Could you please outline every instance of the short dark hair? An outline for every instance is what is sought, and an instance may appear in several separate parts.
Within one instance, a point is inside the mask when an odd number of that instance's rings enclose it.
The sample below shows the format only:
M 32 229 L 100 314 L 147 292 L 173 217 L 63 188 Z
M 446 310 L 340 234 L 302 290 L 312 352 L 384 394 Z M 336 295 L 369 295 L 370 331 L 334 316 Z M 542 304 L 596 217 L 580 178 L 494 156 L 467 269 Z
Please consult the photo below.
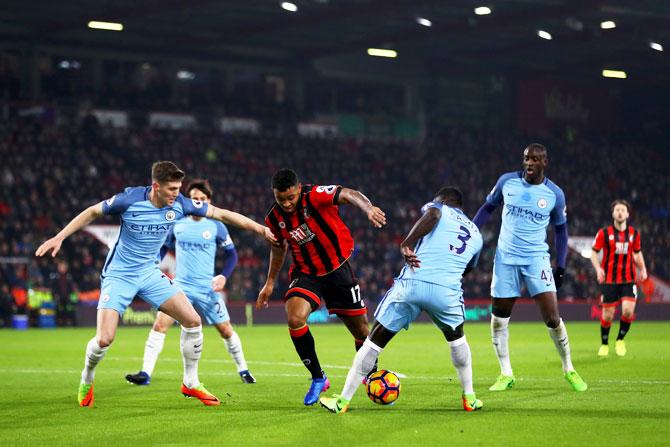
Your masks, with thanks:
M 297 174 L 293 170 L 289 169 L 280 169 L 273 175 L 271 183 L 273 189 L 276 189 L 281 192 L 285 191 L 291 187 L 298 185 L 299 181 Z
M 632 208 L 629 202 L 623 199 L 616 199 L 611 203 L 610 208 L 611 213 L 617 205 L 625 205 L 629 214 L 632 212 Z
M 547 148 L 543 145 L 539 143 L 530 143 L 525 149 L 531 150 L 532 149 L 542 152 L 546 155 L 548 154 L 548 152 Z
M 151 173 L 152 177 L 152 181 L 160 183 L 168 182 L 173 181 L 181 181 L 185 178 L 185 173 L 174 163 L 170 161 L 158 161 L 153 163 Z
M 186 193 L 190 196 L 191 189 L 197 189 L 201 191 L 205 194 L 208 199 L 211 199 L 212 195 L 212 189 L 207 179 L 193 179 L 188 185 L 186 189 Z
M 459 188 L 452 186 L 445 186 L 440 189 L 437 193 L 435 197 L 442 197 L 444 200 L 446 202 L 457 207 L 463 207 L 463 195 Z

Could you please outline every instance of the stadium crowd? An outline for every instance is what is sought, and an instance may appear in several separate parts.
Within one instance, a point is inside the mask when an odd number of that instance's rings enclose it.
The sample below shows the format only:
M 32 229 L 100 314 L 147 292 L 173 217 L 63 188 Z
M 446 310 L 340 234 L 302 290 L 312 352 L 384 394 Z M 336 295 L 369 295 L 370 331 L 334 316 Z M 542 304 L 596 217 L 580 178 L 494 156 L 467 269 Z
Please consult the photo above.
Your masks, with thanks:
M 107 248 L 84 231 L 66 240 L 58 262 L 33 258 L 34 248 L 87 206 L 112 196 L 127 186 L 148 184 L 151 162 L 161 159 L 174 160 L 187 174 L 188 178 L 207 177 L 215 189 L 213 203 L 262 221 L 274 198 L 269 184 L 272 173 L 283 166 L 295 169 L 304 183 L 339 184 L 360 190 L 387 213 L 388 227 L 375 231 L 361 212 L 346 206 L 340 209 L 357 242 L 352 264 L 359 278 L 364 297 L 374 304 L 386 291 L 402 265 L 398 245 L 420 213 L 420 208 L 444 184 L 458 185 L 465 194 L 465 212 L 472 217 L 502 173 L 520 168 L 523 148 L 532 140 L 529 136 L 456 129 L 428 137 L 420 145 L 401 141 L 345 138 L 316 139 L 297 136 L 223 134 L 215 130 L 116 129 L 100 126 L 92 119 L 54 124 L 52 119 L 14 117 L 0 122 L 0 231 L 3 236 L 0 243 L 2 298 L 34 286 L 52 289 L 62 316 L 71 301 L 71 292 L 96 290 Z M 632 224 L 641 231 L 645 256 L 650 273 L 667 279 L 670 275 L 669 239 L 670 207 L 667 154 L 642 145 L 583 138 L 569 143 L 564 139 L 546 136 L 538 139 L 549 147 L 550 164 L 546 175 L 563 188 L 567 198 L 570 235 L 593 236 L 599 228 L 611 222 L 609 203 L 616 198 L 625 198 L 633 204 Z M 229 299 L 255 300 L 266 276 L 269 249 L 261 241 L 231 229 L 239 254 L 239 263 L 228 286 Z M 487 298 L 499 220 L 499 216 L 484 228 L 485 247 L 478 268 L 464 281 L 466 298 Z M 573 252 L 569 259 L 568 278 L 558 296 L 567 299 L 594 298 L 598 294 L 590 262 Z M 273 299 L 279 299 L 283 287 L 277 287 Z M 117 223 L 113 219 L 96 223 Z M 286 267 L 281 278 L 286 283 Z

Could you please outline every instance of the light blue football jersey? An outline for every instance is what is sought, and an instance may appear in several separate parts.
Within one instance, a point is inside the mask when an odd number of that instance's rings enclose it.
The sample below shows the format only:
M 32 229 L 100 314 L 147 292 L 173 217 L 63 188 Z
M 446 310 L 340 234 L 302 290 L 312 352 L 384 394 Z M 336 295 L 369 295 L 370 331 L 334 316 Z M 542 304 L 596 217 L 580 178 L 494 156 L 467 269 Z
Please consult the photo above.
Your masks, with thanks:
M 539 185 L 530 184 L 523 177 L 523 171 L 503 174 L 485 200 L 489 204 L 495 206 L 503 205 L 502 214 L 502 221 L 497 248 L 496 259 L 505 264 L 520 265 L 527 265 L 533 262 L 533 258 L 539 256 L 547 256 L 549 247 L 546 241 L 546 231 L 548 224 L 561 225 L 567 223 L 567 216 L 564 192 L 555 184 L 547 178 Z
M 414 250 L 421 263 L 421 267 L 413 269 L 405 265 L 396 279 L 412 279 L 437 284 L 462 293 L 461 282 L 463 273 L 468 264 L 475 265 L 484 242 L 477 226 L 459 209 L 431 201 L 422 207 L 422 213 L 426 213 L 429 208 L 435 208 L 441 210 L 441 217 L 431 232 L 419 240 Z
M 166 206 L 160 209 L 155 207 L 149 200 L 150 186 L 146 187 L 131 187 L 103 202 L 103 214 L 110 215 L 119 215 L 121 219 L 120 232 L 114 247 L 109 251 L 101 276 L 120 275 L 137 275 L 148 269 L 157 267 L 159 254 L 168 234 L 177 221 L 188 215 L 205 216 L 209 204 L 186 198 L 180 193 L 172 206 Z
M 233 242 L 225 225 L 219 221 L 208 219 L 202 219 L 198 221 L 186 217 L 177 222 L 168 237 L 165 244 L 167 248 L 176 252 L 176 282 L 183 285 L 188 285 L 207 290 L 211 289 L 211 281 L 214 273 L 216 252 L 218 247 L 229 249 L 235 248 Z

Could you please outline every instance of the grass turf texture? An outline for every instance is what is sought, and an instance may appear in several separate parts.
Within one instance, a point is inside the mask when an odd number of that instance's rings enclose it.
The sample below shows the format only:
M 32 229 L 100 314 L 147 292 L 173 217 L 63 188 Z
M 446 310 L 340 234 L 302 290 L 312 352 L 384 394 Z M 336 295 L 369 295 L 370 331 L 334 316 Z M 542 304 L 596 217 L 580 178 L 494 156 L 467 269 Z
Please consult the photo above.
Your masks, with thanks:
M 301 401 L 309 385 L 307 372 L 297 359 L 285 326 L 237 327 L 251 370 L 259 382 L 253 386 L 242 384 L 218 334 L 209 326 L 205 331 L 205 343 L 200 368 L 201 381 L 224 402 L 221 407 L 209 407 L 180 395 L 181 363 L 178 328 L 170 329 L 150 387 L 127 385 L 124 374 L 138 371 L 148 328 L 121 327 L 114 344 L 96 371 L 94 408 L 78 408 L 76 394 L 86 341 L 94 334 L 93 328 L 48 330 L 0 331 L 0 374 L 4 388 L 0 402 L 0 445 L 166 444 L 175 445 L 337 445 L 341 446 L 380 445 L 506 445 L 597 446 L 666 445 L 670 436 L 670 323 L 635 322 L 627 339 L 628 355 L 619 359 L 612 348 L 608 358 L 598 358 L 599 336 L 597 323 L 568 323 L 574 363 L 590 387 L 585 393 L 574 393 L 562 376 L 559 359 L 545 328 L 539 323 L 511 323 L 511 355 L 517 383 L 512 391 L 494 393 L 487 390 L 500 371 L 490 343 L 488 323 L 466 324 L 466 332 L 472 350 L 475 390 L 486 406 L 481 412 L 467 413 L 461 409 L 460 386 L 450 360 L 449 349 L 441 334 L 430 324 L 418 324 L 398 335 L 382 354 L 379 366 L 404 373 L 401 396 L 395 406 L 383 407 L 370 402 L 361 385 L 346 415 L 332 415 L 318 405 L 306 408 Z M 312 325 L 321 361 L 333 384 L 330 392 L 340 392 L 354 353 L 354 343 L 342 325 Z M 612 338 L 616 338 L 617 324 L 613 325 Z

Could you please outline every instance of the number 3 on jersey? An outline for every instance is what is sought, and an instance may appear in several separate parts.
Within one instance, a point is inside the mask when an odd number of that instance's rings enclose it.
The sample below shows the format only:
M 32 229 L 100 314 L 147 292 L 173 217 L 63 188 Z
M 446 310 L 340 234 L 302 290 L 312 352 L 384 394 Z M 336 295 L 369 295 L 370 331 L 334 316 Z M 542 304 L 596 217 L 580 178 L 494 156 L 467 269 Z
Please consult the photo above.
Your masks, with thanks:
M 333 194 L 335 191 L 337 187 L 336 185 L 330 185 L 328 186 L 317 186 L 316 191 L 316 192 L 320 193 Z
M 463 232 L 463 234 L 459 234 L 457 238 L 459 240 L 463 243 L 460 247 L 456 247 L 450 244 L 450 250 L 455 252 L 457 254 L 462 254 L 465 250 L 467 246 L 467 241 L 471 238 L 471 234 L 467 227 L 461 225 L 459 229 Z

